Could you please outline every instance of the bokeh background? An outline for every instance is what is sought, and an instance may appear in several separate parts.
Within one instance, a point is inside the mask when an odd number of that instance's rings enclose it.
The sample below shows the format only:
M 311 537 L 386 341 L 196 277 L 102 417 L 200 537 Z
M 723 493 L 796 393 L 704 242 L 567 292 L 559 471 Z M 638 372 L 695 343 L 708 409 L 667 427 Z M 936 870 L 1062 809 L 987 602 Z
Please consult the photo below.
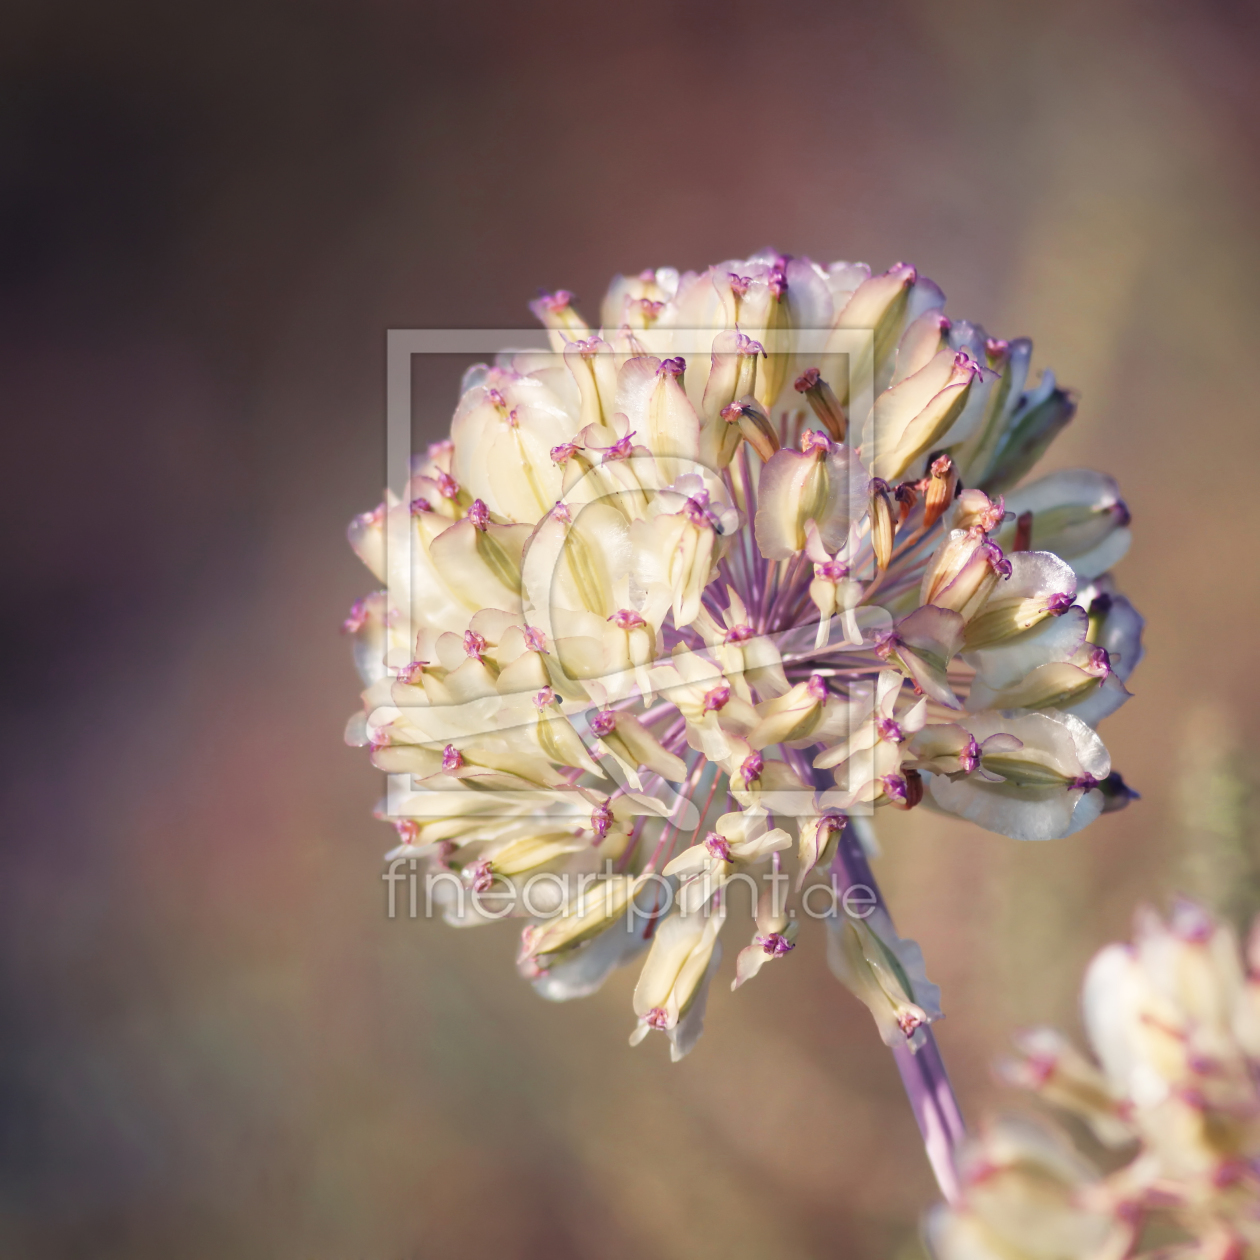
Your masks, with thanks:
M 426 4 L 379 0 L 190 4 L 9 0 L 0 52 L 0 388 L 5 650 L 0 1255 L 27 1258 L 314 1260 L 910 1257 L 932 1186 L 896 1077 L 866 1013 L 825 972 L 819 934 L 736 997 L 717 988 L 700 1048 L 676 1067 L 655 1041 L 630 1051 L 629 975 L 582 1004 L 545 1006 L 513 974 L 513 928 L 462 933 L 384 917 L 377 777 L 340 736 L 357 692 L 338 622 L 368 581 L 342 541 L 348 516 L 377 502 L 382 473 L 385 329 L 519 324 L 538 286 L 574 288 L 591 312 L 610 274 L 664 262 L 696 267 L 768 245 L 822 259 L 912 260 L 950 294 L 950 309 L 1006 336 L 1027 333 L 1083 406 L 1049 463 L 1113 469 L 1133 509 L 1137 542 L 1119 575 L 1148 618 L 1148 658 L 1105 736 L 1143 801 L 1069 841 L 1024 846 L 918 814 L 885 828 L 880 870 L 902 930 L 921 940 L 949 1012 L 939 1032 L 968 1115 L 1009 1104 L 988 1069 L 1013 1026 L 1040 1019 L 1074 1026 L 1078 972 L 1093 950 L 1126 931 L 1134 904 L 1186 887 L 1241 915 L 1256 901 L 1248 748 L 1256 730 L 1254 537 L 1260 524 L 1256 375 L 1260 10 L 1247 2 L 851 3 Z M 437 436 L 455 400 L 455 373 L 421 392 L 423 436 Z

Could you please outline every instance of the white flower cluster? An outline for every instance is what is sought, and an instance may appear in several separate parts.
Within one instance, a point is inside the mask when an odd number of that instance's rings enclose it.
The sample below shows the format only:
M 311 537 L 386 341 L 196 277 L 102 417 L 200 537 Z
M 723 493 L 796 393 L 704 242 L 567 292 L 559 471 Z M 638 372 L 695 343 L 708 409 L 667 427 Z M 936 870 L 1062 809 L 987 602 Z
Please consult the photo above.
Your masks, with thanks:
M 562 291 L 532 305 L 550 332 L 552 351 L 509 353 L 468 373 L 449 436 L 416 462 L 408 490 L 352 522 L 350 543 L 386 589 L 358 602 L 348 622 L 367 691 L 347 737 L 409 787 L 382 811 L 401 833 L 400 855 L 459 877 L 471 891 L 514 890 L 536 874 L 555 874 L 553 905 L 513 903 L 526 919 L 519 965 L 547 997 L 579 996 L 651 941 L 635 1000 L 636 1038 L 659 1028 L 683 1054 L 697 1036 L 705 988 L 717 965 L 722 891 L 735 877 L 772 873 L 794 849 L 800 883 L 827 868 L 846 820 L 882 806 L 934 808 L 1019 839 L 1066 836 L 1129 798 L 1094 727 L 1128 698 L 1124 683 L 1140 657 L 1141 619 L 1106 574 L 1129 546 L 1129 515 L 1109 477 L 1078 469 L 1019 484 L 1075 408 L 1049 372 L 1029 385 L 1030 342 L 992 340 L 976 325 L 946 318 L 941 290 L 904 264 L 882 272 L 767 253 L 682 275 L 668 268 L 614 281 L 594 332 Z M 834 957 L 886 1027 L 890 1011 L 908 1036 L 931 1013 L 927 981 L 871 960 L 918 953 L 872 917 Z M 793 947 L 795 910 L 770 897 L 738 968 L 737 984 Z M 667 880 L 671 911 L 627 932 L 646 901 L 658 905 Z
M 1034 1030 L 1018 1038 L 1019 1057 L 1002 1066 L 1007 1078 L 1074 1116 L 1109 1155 L 1106 1176 L 1055 1130 L 1027 1121 L 1004 1120 L 990 1125 L 961 1153 L 961 1202 L 936 1211 L 927 1224 L 931 1247 L 938 1260 L 1115 1260 L 1138 1255 L 1165 1260 L 1247 1260 L 1260 1254 L 1260 923 L 1253 929 L 1245 963 L 1233 932 L 1190 903 L 1181 902 L 1166 924 L 1150 911 L 1139 913 L 1133 945 L 1110 945 L 1095 958 L 1086 976 L 1083 998 L 1085 1024 L 1101 1069 L 1050 1028 Z

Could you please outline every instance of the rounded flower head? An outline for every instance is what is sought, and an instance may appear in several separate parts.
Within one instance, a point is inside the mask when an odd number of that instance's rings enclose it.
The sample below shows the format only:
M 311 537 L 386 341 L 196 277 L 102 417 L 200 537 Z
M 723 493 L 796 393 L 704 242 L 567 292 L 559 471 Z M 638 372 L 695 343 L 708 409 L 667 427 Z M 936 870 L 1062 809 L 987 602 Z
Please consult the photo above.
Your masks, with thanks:
M 1022 481 L 1075 406 L 1049 373 L 1029 384 L 1030 342 L 992 340 L 979 326 L 945 317 L 943 293 L 905 263 L 882 272 L 767 253 L 687 274 L 664 268 L 614 280 L 595 329 L 563 290 L 533 303 L 552 350 L 511 355 L 467 373 L 448 437 L 417 459 L 407 491 L 351 523 L 350 542 L 385 589 L 357 604 L 346 624 L 367 689 L 349 734 L 391 778 L 385 816 L 407 830 L 405 855 L 424 858 L 449 920 L 526 919 L 521 968 L 549 998 L 587 993 L 615 966 L 648 949 L 634 1036 L 664 1030 L 680 1054 L 694 1042 L 719 950 L 708 916 L 721 915 L 730 882 L 752 881 L 760 922 L 738 977 L 791 950 L 798 913 L 761 895 L 796 852 L 800 886 L 822 876 L 844 820 L 883 807 L 940 809 L 1018 839 L 1062 837 L 1127 800 L 1094 727 L 1129 696 L 1124 683 L 1140 655 L 1140 620 L 1104 572 L 1127 548 L 1130 520 L 1110 478 L 1080 470 Z
M 959 1159 L 963 1193 L 958 1203 L 932 1213 L 928 1231 L 936 1260 L 1038 1260 L 1049 1255 L 1095 1260 L 1124 1256 L 1249 1258 L 1260 1254 L 1260 976 L 1260 920 L 1254 927 L 1245 959 L 1232 932 L 1193 903 L 1180 902 L 1166 923 L 1148 909 L 1139 913 L 1133 943 L 1109 945 L 1096 956 L 1086 974 L 1083 996 L 1085 1022 L 1097 1064 L 1051 1028 L 1032 1029 L 1016 1038 L 1018 1056 L 999 1066 L 1006 1079 L 1074 1117 L 1101 1147 L 1111 1148 L 1106 1176 L 1046 1126 L 1002 1122 L 982 1130 Z M 1179 1245 L 1169 1251 L 1157 1245 L 1160 1238 L 1177 1238 Z

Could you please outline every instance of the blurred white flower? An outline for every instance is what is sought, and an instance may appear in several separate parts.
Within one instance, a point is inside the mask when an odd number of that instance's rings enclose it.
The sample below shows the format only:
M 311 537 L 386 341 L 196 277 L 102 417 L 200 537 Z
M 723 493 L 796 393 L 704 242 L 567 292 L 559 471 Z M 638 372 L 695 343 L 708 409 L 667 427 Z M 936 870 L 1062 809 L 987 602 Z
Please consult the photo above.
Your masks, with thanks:
M 928 1231 L 937 1260 L 980 1260 L 985 1257 L 1056 1257 L 1091 1260 L 1134 1255 L 1229 1260 L 1260 1256 L 1260 948 L 1256 926 L 1244 961 L 1233 933 L 1193 903 L 1179 902 L 1167 923 L 1147 909 L 1139 912 L 1133 944 L 1108 946 L 1095 957 L 1086 974 L 1083 996 L 1085 1022 L 1098 1067 L 1052 1029 L 1036 1029 L 1017 1037 L 1018 1056 L 1000 1066 L 1004 1077 L 1075 1117 L 1124 1161 L 1105 1176 L 1044 1126 L 1002 1124 L 982 1133 L 961 1158 L 962 1200 L 932 1214 Z

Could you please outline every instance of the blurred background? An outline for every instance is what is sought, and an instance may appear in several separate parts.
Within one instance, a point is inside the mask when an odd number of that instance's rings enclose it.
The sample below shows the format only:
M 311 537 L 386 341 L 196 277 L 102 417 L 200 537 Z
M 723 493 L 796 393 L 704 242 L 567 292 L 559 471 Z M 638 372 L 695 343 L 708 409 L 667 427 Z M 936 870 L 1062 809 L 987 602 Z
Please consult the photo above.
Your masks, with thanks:
M 1099 945 L 1127 932 L 1134 904 L 1186 888 L 1241 916 L 1257 903 L 1249 745 L 1257 735 L 1253 623 L 1260 596 L 1248 539 L 1260 525 L 1255 379 L 1260 138 L 1260 10 L 1247 2 L 858 3 L 419 4 L 396 0 L 227 0 L 215 5 L 8 0 L 0 56 L 0 412 L 3 416 L 5 653 L 0 1255 L 25 1258 L 339 1260 L 909 1257 L 933 1187 L 897 1078 L 867 1014 L 825 971 L 820 933 L 738 996 L 717 985 L 703 1042 L 677 1067 L 656 1040 L 629 1050 L 631 974 L 581 1004 L 546 1006 L 513 973 L 514 928 L 464 932 L 384 917 L 377 774 L 340 739 L 358 692 L 338 623 L 369 581 L 343 542 L 345 521 L 380 497 L 386 328 L 518 325 L 539 286 L 573 288 L 591 314 L 611 274 L 666 263 L 693 268 L 769 245 L 821 259 L 912 260 L 950 295 L 949 309 L 1007 337 L 1026 333 L 1083 405 L 1047 467 L 1092 464 L 1117 473 L 1135 518 L 1136 545 L 1118 575 L 1148 619 L 1148 659 L 1131 683 L 1137 697 L 1104 728 L 1116 762 L 1144 800 L 1072 839 L 1039 847 L 919 815 L 886 825 L 879 872 L 902 930 L 922 942 L 948 1012 L 939 1034 L 968 1115 L 1009 1104 L 988 1066 L 1020 1023 L 1074 1021 L 1080 968 Z M 444 431 L 457 391 L 456 367 L 420 396 L 424 437 Z

